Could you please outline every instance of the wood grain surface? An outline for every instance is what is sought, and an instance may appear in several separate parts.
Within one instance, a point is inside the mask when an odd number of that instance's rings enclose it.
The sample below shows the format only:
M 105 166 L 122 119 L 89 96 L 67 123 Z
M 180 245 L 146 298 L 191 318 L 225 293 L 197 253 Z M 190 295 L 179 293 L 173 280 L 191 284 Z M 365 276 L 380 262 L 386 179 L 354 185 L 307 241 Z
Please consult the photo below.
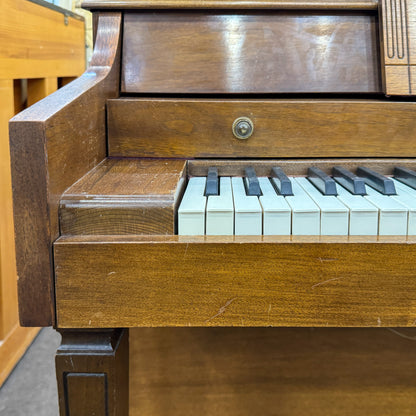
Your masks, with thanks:
M 416 95 L 416 81 L 414 78 L 414 72 L 416 68 L 416 0 L 381 0 L 379 4 L 380 27 L 382 46 L 381 50 L 382 54 L 382 60 L 384 67 L 384 84 L 385 92 L 389 95 Z
M 11 182 L 10 163 L 9 155 L 10 151 L 8 137 L 8 121 L 14 114 L 14 89 L 12 80 L 0 80 L 0 93 L 1 97 L 0 110 L 0 213 L 1 211 L 0 220 L 0 343 L 12 331 L 18 321 L 16 279 L 16 269 L 13 222 L 13 212 Z
M 60 204 L 60 228 L 61 234 L 164 234 L 175 234 L 175 219 L 177 208 L 185 186 L 185 173 L 186 161 L 180 160 L 107 159 L 78 181 L 63 194 Z
M 109 155 L 114 156 L 145 157 L 196 157 L 240 158 L 255 157 L 275 158 L 318 157 L 416 157 L 416 147 L 410 138 L 416 135 L 415 103 L 372 100 L 325 99 L 321 100 L 307 99 L 246 100 L 240 99 L 181 99 L 171 98 L 149 99 L 124 98 L 117 100 L 110 100 L 108 104 L 108 115 Z M 232 125 L 235 119 L 242 116 L 248 117 L 254 122 L 254 133 L 248 140 L 237 140 L 232 133 Z
M 36 78 L 81 75 L 85 68 L 85 59 L 84 22 L 83 18 L 75 18 L 68 14 L 66 25 L 64 14 L 38 4 L 24 0 L 2 0 L 2 19 L 0 25 L 0 37 L 1 41 L 0 54 L 0 79 Z
M 314 0 L 310 1 L 290 0 L 83 0 L 82 7 L 88 9 L 147 9 L 163 9 L 170 8 L 179 9 L 183 8 L 200 9 L 253 9 L 306 9 L 355 10 L 377 10 L 378 0 Z
M 414 380 L 416 369 L 415 343 L 416 333 L 414 329 L 367 329 L 291 328 L 151 328 L 130 330 L 130 416 L 140 416 L 225 415 L 230 416 L 323 416 L 413 416 L 416 405 L 416 388 Z
M 243 14 L 236 12 L 232 14 L 182 13 L 154 13 L 126 14 L 124 20 L 122 76 L 122 91 L 129 93 L 324 93 L 374 93 L 381 92 L 376 16 L 372 14 L 347 13 L 331 14 L 276 12 Z
M 363 327 L 416 326 L 416 284 L 414 264 L 416 253 L 416 240 L 412 238 L 342 237 L 330 238 L 316 237 L 304 238 L 284 237 L 240 237 L 124 236 L 79 236 L 75 237 L 62 237 L 54 244 L 56 284 L 57 325 L 61 328 L 89 328 L 155 326 L 359 326 Z
M 100 17 L 95 49 L 90 68 L 78 79 L 13 118 L 10 123 L 11 160 L 15 227 L 20 319 L 23 326 L 48 326 L 53 323 L 55 314 L 52 261 L 52 242 L 59 236 L 58 211 L 59 198 L 67 188 L 102 160 L 106 154 L 105 109 L 105 99 L 118 97 L 121 13 L 109 13 Z

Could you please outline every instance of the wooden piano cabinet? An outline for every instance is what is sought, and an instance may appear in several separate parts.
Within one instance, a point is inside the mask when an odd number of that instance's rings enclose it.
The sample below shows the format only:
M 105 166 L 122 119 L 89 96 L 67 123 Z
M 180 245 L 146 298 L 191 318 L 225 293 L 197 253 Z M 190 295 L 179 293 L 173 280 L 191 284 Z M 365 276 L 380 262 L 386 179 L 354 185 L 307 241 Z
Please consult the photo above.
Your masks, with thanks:
M 287 0 L 88 0 L 83 4 L 94 11 L 96 42 L 91 68 L 75 82 L 11 120 L 11 142 L 21 321 L 26 325 L 53 325 L 64 337 L 56 358 L 61 415 L 162 416 L 195 414 L 236 415 L 413 415 L 415 406 L 414 348 L 416 317 L 414 260 L 416 252 L 415 237 L 190 237 L 176 236 L 176 211 L 188 177 L 205 175 L 207 166 L 215 162 L 221 174 L 239 175 L 249 159 L 261 175 L 278 159 L 289 174 L 302 175 L 311 164 L 327 170 L 336 163 L 352 168 L 364 164 L 388 175 L 396 164 L 415 168 L 413 76 L 414 0 L 323 0 L 309 1 Z M 243 143 L 231 135 L 232 122 L 240 115 L 254 118 L 254 135 Z

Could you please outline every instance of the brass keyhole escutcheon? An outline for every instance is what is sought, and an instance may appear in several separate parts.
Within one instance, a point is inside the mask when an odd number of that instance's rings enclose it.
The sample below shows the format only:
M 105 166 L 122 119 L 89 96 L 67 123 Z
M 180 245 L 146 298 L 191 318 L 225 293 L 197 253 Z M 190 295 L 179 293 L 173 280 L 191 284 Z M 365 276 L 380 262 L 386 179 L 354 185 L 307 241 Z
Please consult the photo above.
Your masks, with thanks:
M 248 139 L 253 133 L 254 129 L 254 125 L 252 121 L 247 117 L 239 117 L 233 122 L 232 129 L 234 136 L 239 139 L 242 140 Z

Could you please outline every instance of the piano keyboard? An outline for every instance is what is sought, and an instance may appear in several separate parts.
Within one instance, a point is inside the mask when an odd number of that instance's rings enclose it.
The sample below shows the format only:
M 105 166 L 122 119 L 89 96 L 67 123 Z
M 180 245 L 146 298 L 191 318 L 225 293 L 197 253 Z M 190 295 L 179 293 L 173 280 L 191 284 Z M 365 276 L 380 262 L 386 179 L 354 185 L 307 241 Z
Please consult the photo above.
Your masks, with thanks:
M 340 167 L 335 167 L 332 178 L 316 168 L 310 169 L 308 177 L 286 177 L 279 167 L 273 169 L 272 177 L 257 177 L 252 168 L 246 169 L 246 177 L 218 177 L 215 168 L 210 168 L 208 183 L 206 177 L 191 177 L 178 210 L 178 235 L 401 235 L 416 235 L 416 205 L 415 172 L 399 168 L 395 168 L 395 178 L 389 178 L 365 168 L 358 168 L 359 177 Z

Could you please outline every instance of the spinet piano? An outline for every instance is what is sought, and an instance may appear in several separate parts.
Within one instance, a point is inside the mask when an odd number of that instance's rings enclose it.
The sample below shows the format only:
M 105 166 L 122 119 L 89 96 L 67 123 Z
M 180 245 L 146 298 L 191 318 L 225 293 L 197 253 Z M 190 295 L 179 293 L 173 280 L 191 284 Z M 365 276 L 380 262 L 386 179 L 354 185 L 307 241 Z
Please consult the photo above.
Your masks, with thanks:
M 396 195 L 380 195 L 380 179 L 366 178 L 363 195 L 353 196 L 347 184 L 332 184 L 338 195 L 325 196 L 307 177 L 313 167 L 331 176 L 336 165 L 365 178 L 368 168 L 390 179 L 397 168 L 415 170 L 416 92 L 416 0 L 242 0 L 87 0 L 84 5 L 95 13 L 95 49 L 90 68 L 77 80 L 12 119 L 10 129 L 21 324 L 28 326 L 54 326 L 64 337 L 56 358 L 61 415 L 181 415 L 185 414 L 378 415 L 412 414 L 416 404 L 413 351 L 416 324 L 414 208 L 411 186 L 394 182 Z M 209 170 L 216 167 L 220 183 L 233 192 L 232 213 L 220 203 L 220 212 L 233 221 L 206 226 L 219 205 L 204 189 Z M 269 179 L 277 166 L 290 178 L 293 194 L 279 199 L 287 222 L 277 222 L 285 231 L 273 231 L 266 221 L 276 213 L 270 200 L 279 196 L 279 185 Z M 254 168 L 262 195 L 254 197 L 256 211 L 247 210 L 246 168 Z M 203 217 L 202 231 L 181 231 L 181 213 Z M 187 198 L 188 188 L 198 196 Z M 202 208 L 191 205 L 199 198 Z

